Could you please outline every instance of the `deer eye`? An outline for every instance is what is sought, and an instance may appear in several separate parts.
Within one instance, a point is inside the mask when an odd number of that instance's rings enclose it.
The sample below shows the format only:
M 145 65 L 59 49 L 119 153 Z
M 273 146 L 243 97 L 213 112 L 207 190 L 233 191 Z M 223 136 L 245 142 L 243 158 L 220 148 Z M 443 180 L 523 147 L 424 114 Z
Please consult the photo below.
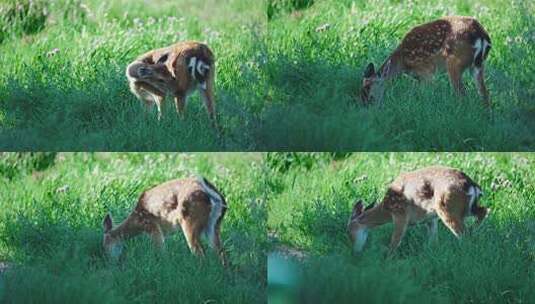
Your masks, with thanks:
M 163 56 L 158 59 L 157 63 L 164 63 L 166 62 L 168 58 L 168 54 L 164 54 Z

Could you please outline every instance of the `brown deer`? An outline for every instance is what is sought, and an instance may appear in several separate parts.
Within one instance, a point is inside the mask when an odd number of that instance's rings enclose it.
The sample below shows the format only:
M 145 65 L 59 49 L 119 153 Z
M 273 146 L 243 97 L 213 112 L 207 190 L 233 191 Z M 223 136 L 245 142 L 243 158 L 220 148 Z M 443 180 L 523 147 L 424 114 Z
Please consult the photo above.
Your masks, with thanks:
M 363 202 L 359 200 L 355 204 L 347 227 L 353 246 L 354 253 L 362 251 L 366 241 L 368 229 L 392 222 L 394 226 L 390 244 L 390 254 L 398 247 L 408 226 L 421 222 L 427 222 L 431 240 L 436 239 L 437 223 L 439 217 L 446 226 L 459 239 L 465 230 L 464 219 L 469 216 L 476 216 L 478 225 L 489 215 L 490 209 L 480 206 L 478 202 L 482 194 L 480 186 L 462 172 L 456 169 L 436 166 L 422 169 L 408 173 L 402 174 L 390 185 L 381 203 L 364 208 Z
M 226 262 L 220 238 L 220 229 L 223 218 L 227 209 L 227 205 L 224 197 L 212 184 L 202 177 L 173 180 L 162 184 L 143 192 L 139 199 L 135 208 L 125 220 L 115 228 L 110 214 L 107 214 L 103 221 L 104 234 L 103 239 L 103 245 L 107 253 L 112 257 L 116 258 L 121 255 L 123 241 L 143 233 L 148 234 L 156 248 L 162 248 L 165 236 L 174 232 L 181 228 L 190 249 L 194 254 L 204 256 L 204 251 L 200 241 L 203 234 L 207 237 L 211 246 L 217 251 L 224 266 Z
M 129 81 L 131 91 L 149 108 L 155 103 L 158 111 L 158 120 L 162 115 L 162 104 L 167 94 L 174 97 L 176 110 L 180 117 L 184 116 L 188 96 L 198 88 L 210 118 L 215 124 L 214 93 L 215 57 L 207 45 L 192 41 L 177 43 L 168 47 L 153 50 L 141 56 L 129 65 L 126 70 L 126 75 Z
M 404 73 L 414 76 L 418 79 L 430 80 L 437 70 L 446 69 L 452 85 L 458 95 L 463 95 L 465 91 L 462 79 L 463 72 L 468 68 L 472 68 L 475 81 L 478 87 L 478 91 L 486 105 L 490 107 L 489 95 L 484 82 L 484 62 L 487 58 L 491 47 L 490 37 L 482 26 L 476 19 L 469 17 L 452 16 L 439 19 L 413 28 L 403 39 L 401 43 L 391 54 L 377 71 L 372 62 L 365 68 L 361 92 L 361 98 L 364 103 L 368 103 L 372 98 L 374 87 L 385 80 L 394 78 Z M 382 87 L 379 86 L 379 95 L 382 95 Z

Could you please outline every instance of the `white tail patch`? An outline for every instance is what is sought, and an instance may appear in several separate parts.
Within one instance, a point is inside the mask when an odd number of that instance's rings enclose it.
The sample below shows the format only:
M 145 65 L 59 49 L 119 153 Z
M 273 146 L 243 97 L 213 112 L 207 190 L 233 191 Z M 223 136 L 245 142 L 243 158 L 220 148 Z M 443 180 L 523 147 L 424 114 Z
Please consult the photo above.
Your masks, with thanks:
M 192 57 L 187 67 L 191 69 L 191 75 L 193 79 L 196 79 L 195 74 L 195 72 L 197 64 L 197 59 L 196 57 Z
M 191 75 L 193 79 L 196 79 L 195 72 L 199 73 L 201 76 L 205 76 L 205 71 L 210 69 L 210 66 L 201 60 L 196 58 L 197 57 L 191 57 L 188 67 L 190 69 Z
M 203 188 L 203 189 L 208 195 L 210 199 L 211 207 L 209 218 L 207 226 L 204 231 L 205 235 L 206 235 L 210 242 L 210 246 L 213 246 L 215 235 L 215 227 L 218 221 L 222 214 L 222 210 L 227 207 L 222 198 L 216 191 L 206 184 L 204 178 L 198 177 L 197 179 Z
M 483 41 L 482 53 L 483 59 L 488 51 L 488 48 L 492 45 L 486 40 L 483 40 Z
M 482 40 L 480 37 L 479 39 L 477 39 L 474 45 L 475 50 L 473 59 L 475 62 L 475 60 L 479 54 L 483 51 Z
M 207 70 L 209 69 L 209 65 L 205 64 L 203 61 L 199 60 L 197 66 L 197 70 L 199 73 L 200 74 L 204 76 L 205 70 Z
M 470 198 L 469 205 L 469 212 L 471 212 L 473 204 L 475 203 L 482 193 L 480 189 L 478 187 L 474 186 L 470 186 L 469 190 L 468 188 L 468 193 L 467 193 Z
M 475 61 L 478 56 L 481 55 L 481 59 L 483 60 L 488 52 L 488 50 L 491 46 L 491 45 L 486 39 L 480 38 L 478 39 L 477 39 L 474 45 L 475 52 L 474 53 L 473 60 Z

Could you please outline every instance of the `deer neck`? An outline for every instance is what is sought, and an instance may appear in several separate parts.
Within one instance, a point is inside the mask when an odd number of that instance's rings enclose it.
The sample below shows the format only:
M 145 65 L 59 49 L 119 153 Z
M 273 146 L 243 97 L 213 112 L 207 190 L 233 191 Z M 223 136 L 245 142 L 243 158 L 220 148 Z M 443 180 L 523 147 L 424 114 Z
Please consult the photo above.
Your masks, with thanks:
M 120 224 L 114 228 L 110 231 L 110 235 L 114 238 L 125 240 L 134 237 L 142 232 L 143 230 L 140 224 L 139 225 L 140 221 L 136 218 L 136 214 L 132 214 Z
M 382 225 L 388 223 L 392 221 L 392 217 L 390 212 L 389 212 L 384 209 L 382 204 L 380 204 L 376 206 L 366 211 L 365 211 L 363 219 L 362 218 L 361 223 L 365 225 L 369 228 L 371 228 Z
M 400 53 L 397 49 L 387 58 L 379 69 L 378 72 L 382 80 L 386 80 L 397 77 L 401 72 L 401 62 Z

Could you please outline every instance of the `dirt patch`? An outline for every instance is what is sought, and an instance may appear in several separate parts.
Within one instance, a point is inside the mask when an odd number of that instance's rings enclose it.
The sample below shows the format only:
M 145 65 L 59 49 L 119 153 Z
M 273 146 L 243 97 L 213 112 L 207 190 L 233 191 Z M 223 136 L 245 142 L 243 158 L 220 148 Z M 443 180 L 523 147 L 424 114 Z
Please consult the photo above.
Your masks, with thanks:
M 278 235 L 274 232 L 268 232 L 268 239 L 272 242 L 273 246 L 273 251 L 272 249 L 271 254 L 275 254 L 285 258 L 292 258 L 301 261 L 308 257 L 308 253 L 302 250 L 279 243 Z
M 279 255 L 285 258 L 291 258 L 296 259 L 300 261 L 305 260 L 308 256 L 308 255 L 305 251 L 283 245 L 277 245 L 271 253 Z

